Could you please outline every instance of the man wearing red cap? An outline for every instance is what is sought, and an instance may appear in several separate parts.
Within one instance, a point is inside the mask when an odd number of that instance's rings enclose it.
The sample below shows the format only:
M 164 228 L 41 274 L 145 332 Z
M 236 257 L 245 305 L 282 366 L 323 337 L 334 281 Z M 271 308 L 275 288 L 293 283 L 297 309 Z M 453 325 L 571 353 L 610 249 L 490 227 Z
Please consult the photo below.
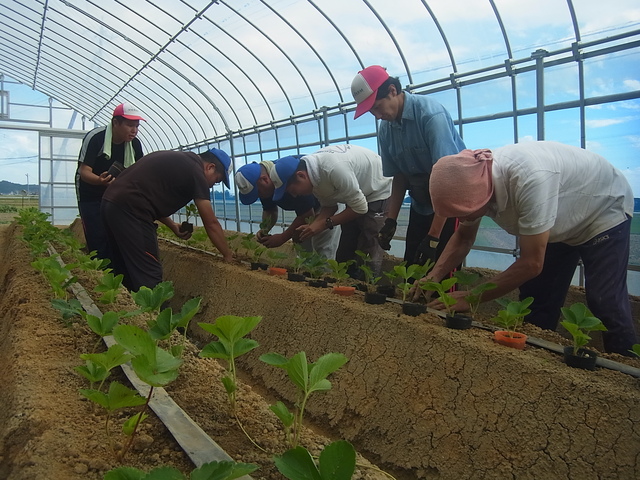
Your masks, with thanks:
M 630 307 L 627 284 L 631 218 L 634 204 L 633 193 L 624 175 L 601 156 L 583 149 L 554 142 L 523 142 L 491 150 L 465 150 L 459 154 L 441 158 L 433 168 L 430 181 L 431 195 L 436 213 L 446 217 L 457 217 L 462 222 L 428 277 L 440 280 L 468 254 L 475 240 L 482 216 L 489 216 L 508 233 L 519 236 L 521 253 L 511 266 L 490 280 L 498 287 L 482 294 L 482 302 L 497 298 L 519 287 L 521 299 L 533 297 L 532 312 L 524 320 L 543 328 L 555 331 L 570 283 L 579 260 L 584 263 L 586 299 L 591 312 L 601 320 L 608 330 L 603 335 L 605 351 L 627 355 L 637 339 Z M 468 310 L 464 295 L 468 292 L 454 292 L 456 312 Z M 432 306 L 443 307 L 436 301 Z
M 440 157 L 457 153 L 465 148 L 449 114 L 442 105 L 424 95 L 415 95 L 402 90 L 398 78 L 391 77 L 382 66 L 373 65 L 359 72 L 353 80 L 351 87 L 353 96 L 357 104 L 355 119 L 368 111 L 381 121 L 378 135 L 384 175 L 393 177 L 392 194 L 390 198 L 388 217 L 378 237 L 382 248 L 388 250 L 396 229 L 398 215 L 407 191 L 411 197 L 410 219 L 407 232 L 404 260 L 410 263 L 424 264 L 427 260 L 435 261 L 455 230 L 455 219 L 446 219 L 434 214 L 429 193 L 429 178 L 432 167 Z
M 115 108 L 111 122 L 106 126 L 94 128 L 84 137 L 79 157 L 75 180 L 78 205 L 88 251 L 96 251 L 97 258 L 110 258 L 106 233 L 100 215 L 100 207 L 103 194 L 106 188 L 121 171 L 132 164 L 143 156 L 141 142 L 136 138 L 140 120 L 145 120 L 137 109 L 128 103 L 122 103 Z

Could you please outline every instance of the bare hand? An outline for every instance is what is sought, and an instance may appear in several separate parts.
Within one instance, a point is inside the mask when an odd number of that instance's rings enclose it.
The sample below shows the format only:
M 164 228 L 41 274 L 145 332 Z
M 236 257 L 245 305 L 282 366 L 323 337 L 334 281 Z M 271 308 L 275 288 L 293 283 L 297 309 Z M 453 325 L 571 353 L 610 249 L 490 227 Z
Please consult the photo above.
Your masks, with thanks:
M 192 232 L 188 231 L 181 231 L 180 228 L 181 225 L 175 222 L 173 222 L 173 223 L 170 227 L 174 234 L 178 237 L 184 240 L 188 240 L 192 236 Z
M 309 225 L 303 225 L 297 228 L 296 231 L 299 232 L 299 237 L 300 241 L 304 241 L 309 238 L 310 238 L 319 233 L 324 229 L 322 226 L 316 223 Z
M 223 261 L 227 263 L 231 263 L 234 261 L 234 257 L 232 253 L 229 254 L 223 257 Z
M 258 240 L 260 243 L 268 248 L 274 248 L 282 245 L 286 240 L 283 234 L 275 234 L 273 235 L 269 235 L 262 238 L 262 240 Z
M 109 174 L 105 171 L 98 176 L 100 186 L 101 185 L 107 185 L 116 178 Z
M 469 311 L 470 307 L 464 297 L 469 293 L 465 291 L 455 291 L 448 294 L 457 300 L 457 301 L 452 307 L 455 311 L 460 313 Z M 439 299 L 435 299 L 427 304 L 428 307 L 433 308 L 439 310 L 446 310 L 445 306 Z

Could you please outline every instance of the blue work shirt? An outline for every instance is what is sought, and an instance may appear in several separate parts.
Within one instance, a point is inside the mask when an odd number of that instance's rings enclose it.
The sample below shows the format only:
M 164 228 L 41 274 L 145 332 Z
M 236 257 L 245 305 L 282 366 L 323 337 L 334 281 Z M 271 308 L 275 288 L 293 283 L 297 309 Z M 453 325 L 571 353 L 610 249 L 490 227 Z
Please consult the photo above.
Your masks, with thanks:
M 382 121 L 378 134 L 384 175 L 390 177 L 400 173 L 406 176 L 411 185 L 411 189 L 421 190 L 423 194 L 417 200 L 412 193 L 412 208 L 422 215 L 429 215 L 433 213 L 433 209 L 428 191 L 428 182 L 433 164 L 442 157 L 459 153 L 466 148 L 454 125 L 449 113 L 440 103 L 425 96 L 404 92 L 404 104 L 401 122 Z

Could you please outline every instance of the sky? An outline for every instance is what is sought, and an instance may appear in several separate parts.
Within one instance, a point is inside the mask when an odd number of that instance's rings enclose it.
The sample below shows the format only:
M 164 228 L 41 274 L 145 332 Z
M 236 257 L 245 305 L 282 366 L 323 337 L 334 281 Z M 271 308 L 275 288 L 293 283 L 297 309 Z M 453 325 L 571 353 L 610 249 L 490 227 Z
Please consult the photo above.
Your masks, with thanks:
M 298 37 L 287 37 L 288 29 L 257 0 L 247 0 L 236 7 L 238 13 L 259 24 L 262 30 L 282 44 L 308 81 L 306 85 L 282 52 L 267 42 L 228 8 L 217 6 L 208 15 L 219 14 L 213 20 L 241 41 L 237 44 L 228 44 L 227 52 L 215 52 L 205 40 L 212 40 L 212 45 L 225 44 L 218 29 L 205 18 L 194 25 L 200 36 L 187 35 L 184 44 L 174 42 L 165 56 L 187 57 L 214 79 L 201 88 L 216 102 L 233 129 L 236 118 L 245 126 L 253 121 L 251 109 L 238 100 L 238 91 L 227 87 L 228 105 L 211 87 L 231 83 L 244 94 L 258 116 L 272 112 L 275 118 L 287 118 L 291 113 L 275 82 L 253 58 L 247 59 L 245 71 L 251 74 L 257 88 L 232 65 L 231 60 L 239 62 L 249 55 L 239 45 L 250 48 L 257 58 L 283 74 L 278 81 L 291 80 L 284 88 L 295 107 L 311 110 L 309 90 L 321 101 L 332 106 L 341 101 L 317 56 L 328 59 L 344 101 L 350 101 L 349 83 L 357 68 L 342 38 L 333 29 L 324 30 L 319 21 L 305 31 L 305 38 L 315 47 L 316 53 Z M 337 0 L 316 2 L 341 30 L 366 64 L 379 63 L 400 77 L 402 84 L 426 82 L 430 79 L 447 77 L 451 70 L 449 55 L 420 0 L 401 0 L 401 6 L 381 0 L 370 0 L 394 35 L 394 41 L 374 42 L 381 37 L 380 25 L 362 3 Z M 491 8 L 485 0 L 432 0 L 427 2 L 446 33 L 459 72 L 503 62 L 505 46 Z M 606 157 L 628 177 L 636 197 L 640 197 L 640 100 L 630 100 L 587 107 L 587 148 Z M 520 0 L 495 0 L 509 37 L 514 58 L 527 58 L 539 45 L 551 50 L 565 45 L 574 36 L 568 15 L 567 0 L 538 0 L 532 9 Z M 573 0 L 583 42 L 638 28 L 640 24 L 640 8 L 635 0 L 612 0 L 605 6 L 597 0 Z M 586 96 L 602 96 L 640 90 L 640 50 L 585 61 Z M 0 179 L 22 184 L 35 182 L 38 177 L 38 138 L 36 132 L 0 129 Z M 463 116 L 472 117 L 510 109 L 510 83 L 506 80 L 462 88 Z M 510 119 L 467 125 L 463 133 L 468 148 L 494 148 L 514 142 Z M 545 101 L 549 103 L 576 100 L 579 89 L 576 65 L 549 68 L 545 73 Z M 19 104 L 49 105 L 48 97 L 26 87 L 4 84 L 10 91 L 11 117 L 17 120 L 28 118 L 48 119 L 47 109 L 26 108 Z M 568 111 L 547 112 L 546 119 L 546 139 L 579 145 L 578 109 Z M 297 0 L 268 0 L 268 4 L 301 29 L 315 11 L 309 3 Z M 518 108 L 535 106 L 534 75 L 518 75 Z M 94 124 L 62 110 L 56 112 L 55 128 L 90 129 Z M 140 138 L 149 150 L 158 144 L 151 130 L 165 124 L 157 117 L 141 128 Z M 530 116 L 520 119 L 518 141 L 535 140 L 536 118 Z M 193 14 L 184 5 L 157 0 L 171 6 L 174 15 L 183 19 Z M 453 112 L 456 108 L 455 97 L 450 92 L 433 96 Z M 373 132 L 374 121 L 369 114 L 349 125 Z M 203 57 L 223 71 L 222 76 L 188 49 L 207 52 Z M 168 18 L 157 16 L 159 24 L 154 26 L 168 31 L 175 27 Z M 69 142 L 63 155 L 70 157 L 77 156 L 78 142 Z M 191 110 L 190 102 L 176 91 L 176 98 Z M 407 76 L 399 48 L 410 68 L 412 79 Z M 49 6 L 61 10 L 65 7 L 57 0 L 51 0 Z M 259 89 L 269 100 L 268 108 L 257 93 Z M 3 71 L 0 62 L 0 73 L 11 78 L 11 71 Z

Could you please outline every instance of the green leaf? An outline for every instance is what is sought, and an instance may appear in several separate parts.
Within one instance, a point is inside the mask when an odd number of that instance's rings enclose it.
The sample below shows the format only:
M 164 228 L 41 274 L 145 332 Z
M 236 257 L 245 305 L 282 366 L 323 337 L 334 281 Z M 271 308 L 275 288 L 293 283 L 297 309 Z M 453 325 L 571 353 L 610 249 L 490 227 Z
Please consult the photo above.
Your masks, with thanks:
M 80 358 L 94 363 L 103 367 L 108 371 L 127 362 L 132 358 L 130 354 L 128 354 L 122 346 L 118 344 L 112 344 L 106 352 L 95 354 L 81 354 Z
M 110 384 L 108 393 L 104 393 L 93 390 L 86 389 L 80 390 L 81 394 L 91 400 L 100 405 L 111 412 L 120 408 L 138 406 L 145 403 L 146 399 L 142 397 L 134 390 L 114 381 Z
M 139 412 L 132 416 L 124 422 L 123 427 L 122 425 L 122 430 L 125 435 L 129 436 L 133 435 L 136 424 L 138 422 L 138 418 L 142 415 L 141 423 L 147 418 L 148 418 L 148 414 L 143 413 Z
M 252 339 L 240 338 L 242 339 L 237 340 L 234 347 L 234 351 L 233 355 L 235 359 L 236 358 L 258 347 L 259 346 L 258 342 Z
M 288 375 L 295 385 L 304 392 L 307 392 L 308 388 L 308 371 L 309 365 L 308 365 L 305 352 L 301 351 L 290 359 L 286 367 Z
M 186 328 L 188 324 L 195 314 L 199 311 L 201 303 L 202 298 L 200 297 L 190 299 L 184 304 L 180 313 L 174 316 L 176 322 L 178 327 Z
M 277 353 L 268 353 L 260 356 L 259 359 L 267 364 L 281 368 L 285 368 L 288 363 L 288 359 L 282 355 Z
M 159 311 L 164 303 L 172 298 L 174 294 L 173 286 L 171 282 L 161 282 L 152 289 L 143 286 L 136 292 L 132 292 L 131 294 L 136 304 L 140 306 L 143 312 Z
M 150 359 L 150 360 L 154 358 L 156 353 L 156 343 L 150 335 L 149 333 L 134 325 L 118 325 L 113 330 L 113 334 L 115 341 L 136 356 L 142 355 Z
M 327 390 L 332 386 L 329 382 L 329 388 L 322 382 L 328 375 L 334 372 L 344 365 L 348 360 L 346 356 L 339 353 L 328 353 L 319 358 L 310 370 L 309 375 L 309 391 L 320 390 Z
M 133 467 L 119 467 L 105 473 L 104 480 L 143 480 L 147 474 L 143 471 Z
M 171 308 L 166 308 L 160 312 L 156 319 L 149 322 L 149 333 L 154 340 L 164 340 L 169 338 L 174 330 L 177 326 L 177 318 L 174 320 Z
M 226 347 L 219 341 L 211 342 L 204 347 L 199 354 L 200 357 L 205 358 L 211 358 L 230 359 L 231 353 L 227 351 Z
M 101 382 L 106 379 L 109 375 L 109 371 L 103 366 L 92 361 L 87 360 L 84 366 L 76 366 L 74 370 L 84 376 L 88 380 L 92 383 Z
M 183 361 L 160 348 L 156 348 L 156 352 L 152 359 L 144 355 L 135 356 L 131 361 L 132 367 L 141 380 L 151 386 L 158 387 L 163 387 L 176 379 L 179 373 L 178 370 Z
M 120 320 L 120 316 L 118 312 L 108 311 L 101 316 L 103 317 L 99 317 L 92 315 L 87 315 L 87 322 L 92 331 L 98 335 L 102 337 L 112 334 L 113 329 L 117 324 Z
M 286 452 L 280 457 L 275 457 L 274 461 L 280 473 L 290 480 L 323 480 L 309 452 L 304 447 L 297 447 Z
M 336 441 L 325 447 L 321 453 L 319 459 L 319 468 L 322 480 L 350 480 L 355 470 L 356 462 L 356 452 L 352 445 L 346 441 Z
M 61 312 L 63 319 L 66 320 L 75 316 L 84 316 L 85 313 L 81 303 L 76 299 L 74 298 L 67 301 L 63 299 L 52 299 L 51 303 L 54 308 Z
M 190 480 L 233 480 L 249 474 L 258 469 L 258 466 L 253 464 L 239 463 L 231 461 L 214 461 L 202 465 L 202 466 L 192 471 L 190 478 Z
M 288 409 L 284 403 L 279 401 L 275 404 L 270 406 L 269 408 L 280 420 L 286 428 L 290 428 L 293 424 L 294 420 L 294 416 Z

